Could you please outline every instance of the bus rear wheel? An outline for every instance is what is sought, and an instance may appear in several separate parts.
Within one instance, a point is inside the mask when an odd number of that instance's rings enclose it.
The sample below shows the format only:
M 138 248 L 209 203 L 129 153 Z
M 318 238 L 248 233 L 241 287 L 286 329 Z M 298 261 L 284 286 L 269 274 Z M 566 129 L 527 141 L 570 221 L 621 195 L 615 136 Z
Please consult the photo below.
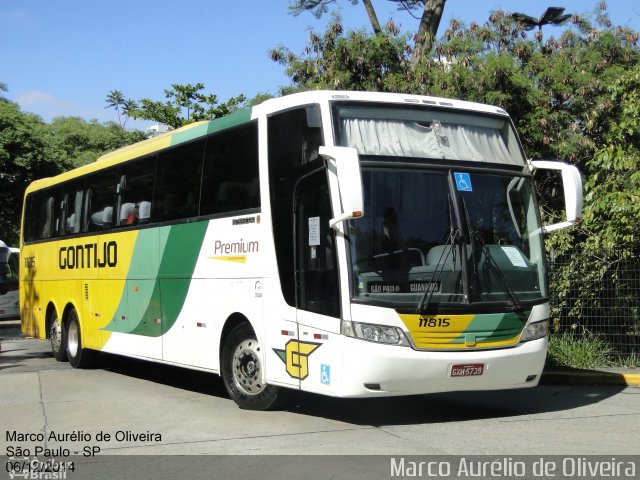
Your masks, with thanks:
M 63 336 L 65 340 L 65 348 L 68 359 L 72 367 L 77 368 L 89 368 L 93 363 L 95 355 L 94 351 L 82 347 L 82 338 L 78 316 L 76 310 L 73 308 L 69 311 L 67 320 L 64 325 L 65 325 Z
M 285 393 L 281 388 L 267 384 L 264 380 L 264 371 L 262 361 L 261 348 L 251 327 L 247 323 L 242 323 L 234 328 L 230 333 L 223 346 L 221 362 L 221 372 L 226 389 L 230 397 L 240 408 L 250 410 L 267 410 L 277 408 L 284 400 Z
M 54 308 L 50 314 L 49 325 L 49 338 L 53 356 L 58 362 L 63 362 L 67 360 L 66 348 L 65 347 L 66 342 L 63 338 L 63 329 L 56 312 Z

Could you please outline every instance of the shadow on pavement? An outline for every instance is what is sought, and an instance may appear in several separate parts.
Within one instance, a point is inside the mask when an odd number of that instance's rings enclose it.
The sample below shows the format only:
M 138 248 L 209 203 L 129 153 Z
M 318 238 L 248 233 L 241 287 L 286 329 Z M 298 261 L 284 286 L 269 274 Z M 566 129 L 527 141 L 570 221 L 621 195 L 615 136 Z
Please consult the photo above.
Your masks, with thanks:
M 378 426 L 433 423 L 511 417 L 569 410 L 596 403 L 619 393 L 625 387 L 605 386 L 579 386 L 556 385 L 516 390 L 473 392 L 454 392 L 414 396 L 358 399 L 341 399 L 293 391 L 284 409 L 297 414 L 326 418 L 358 425 Z M 116 373 L 155 382 L 173 387 L 228 399 L 221 377 L 213 374 L 110 355 L 101 355 L 100 367 Z
M 99 354 L 96 361 L 96 367 L 120 374 L 186 390 L 215 396 L 223 398 L 227 397 L 226 391 L 221 378 L 217 375 L 210 373 L 167 365 L 109 354 Z

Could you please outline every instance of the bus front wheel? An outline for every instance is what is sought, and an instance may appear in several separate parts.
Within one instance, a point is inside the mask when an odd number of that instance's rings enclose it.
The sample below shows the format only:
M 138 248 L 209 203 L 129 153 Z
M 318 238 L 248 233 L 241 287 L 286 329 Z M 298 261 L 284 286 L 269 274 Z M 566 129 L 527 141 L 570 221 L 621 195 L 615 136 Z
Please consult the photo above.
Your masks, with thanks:
M 76 310 L 72 308 L 68 314 L 68 318 L 64 325 L 65 325 L 63 336 L 66 342 L 65 348 L 68 359 L 72 367 L 77 368 L 87 368 L 92 365 L 94 358 L 95 352 L 82 347 L 82 338 L 78 316 Z
M 265 383 L 264 376 L 261 348 L 251 327 L 246 323 L 242 323 L 231 331 L 224 344 L 221 359 L 221 372 L 226 389 L 230 397 L 240 408 L 250 410 L 267 410 L 276 408 L 283 401 L 285 392 L 280 388 Z

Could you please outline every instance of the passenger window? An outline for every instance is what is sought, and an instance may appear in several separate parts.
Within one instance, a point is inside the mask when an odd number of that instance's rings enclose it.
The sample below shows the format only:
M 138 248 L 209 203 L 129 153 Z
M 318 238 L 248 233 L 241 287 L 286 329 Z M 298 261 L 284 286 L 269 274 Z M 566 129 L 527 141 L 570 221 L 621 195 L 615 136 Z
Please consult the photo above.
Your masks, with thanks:
M 166 152 L 159 155 L 157 165 L 158 170 L 154 205 L 154 221 L 166 221 L 197 216 L 199 207 L 201 174 L 205 143 L 204 140 L 184 145 Z
M 60 231 L 61 235 L 67 235 L 79 233 L 81 230 L 84 192 L 82 187 L 78 181 L 65 186 L 63 219 L 62 219 Z
M 35 206 L 39 209 L 39 213 L 37 223 L 40 226 L 37 237 L 39 239 L 47 239 L 56 235 L 60 215 L 57 206 L 55 193 L 50 190 L 39 195 L 39 205 Z
M 119 226 L 128 226 L 142 224 L 150 221 L 153 195 L 155 162 L 155 157 L 150 157 L 145 159 L 129 163 L 120 168 L 118 176 L 118 201 L 116 204 L 116 224 Z
M 46 192 L 38 191 L 28 195 L 26 200 L 25 213 L 25 236 L 28 242 L 40 240 L 42 233 L 46 210 L 44 204 Z
M 106 171 L 92 177 L 89 181 L 89 187 L 87 190 L 87 215 L 84 222 L 85 226 L 84 231 L 97 231 L 111 228 L 113 224 L 114 210 L 114 200 L 116 180 L 115 172 L 111 171 Z
M 252 124 L 222 132 L 211 137 L 207 141 L 204 164 L 201 201 L 201 215 L 220 213 L 256 208 L 260 206 L 259 174 L 258 169 L 258 135 L 257 122 Z

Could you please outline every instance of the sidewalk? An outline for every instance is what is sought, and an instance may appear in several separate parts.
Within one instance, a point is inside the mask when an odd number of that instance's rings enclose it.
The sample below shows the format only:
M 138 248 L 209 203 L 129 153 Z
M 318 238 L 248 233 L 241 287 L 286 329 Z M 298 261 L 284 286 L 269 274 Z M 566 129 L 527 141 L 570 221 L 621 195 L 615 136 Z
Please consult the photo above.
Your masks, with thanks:
M 541 379 L 541 383 L 546 384 L 568 384 L 572 385 L 583 384 L 615 385 L 624 386 L 640 386 L 640 368 L 605 368 L 594 370 L 589 370 L 570 368 L 553 368 L 543 372 Z

